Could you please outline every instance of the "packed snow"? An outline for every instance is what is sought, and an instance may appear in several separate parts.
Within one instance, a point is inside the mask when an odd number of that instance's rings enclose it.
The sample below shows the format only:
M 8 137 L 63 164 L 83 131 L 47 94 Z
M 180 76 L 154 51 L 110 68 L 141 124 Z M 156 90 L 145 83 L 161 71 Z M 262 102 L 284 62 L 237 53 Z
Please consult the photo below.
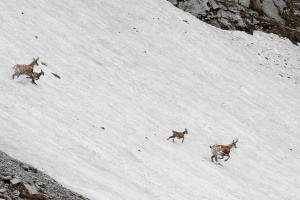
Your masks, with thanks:
M 33 165 L 67 187 L 93 200 L 114 200 L 118 199 L 145 200 L 248 199 L 300 199 L 300 178 L 299 174 L 300 160 L 300 47 L 292 44 L 289 40 L 274 35 L 257 32 L 252 35 L 240 32 L 225 31 L 215 28 L 176 8 L 164 0 L 104 0 L 77 1 L 61 0 L 57 1 L 12 0 L 0 2 L 0 48 L 1 54 L 0 81 L 0 149 L 19 160 Z M 34 85 L 23 75 L 12 80 L 13 66 L 17 64 L 29 64 L 33 58 L 39 57 L 40 65 L 33 69 L 38 73 L 41 69 L 46 73 Z M 231 158 L 226 162 L 219 160 L 223 167 L 211 161 L 210 144 L 229 144 L 238 137 L 237 148 L 230 151 Z M 185 127 L 189 131 L 183 143 L 179 140 L 165 140 L 172 135 L 172 130 L 183 131 Z M 59 74 L 60 80 L 51 73 Z

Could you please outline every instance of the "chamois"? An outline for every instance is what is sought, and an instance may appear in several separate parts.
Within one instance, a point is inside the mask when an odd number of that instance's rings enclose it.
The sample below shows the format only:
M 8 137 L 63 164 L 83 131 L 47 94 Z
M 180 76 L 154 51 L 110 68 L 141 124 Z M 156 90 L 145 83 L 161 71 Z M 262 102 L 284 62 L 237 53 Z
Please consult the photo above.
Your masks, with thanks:
M 236 148 L 237 148 L 236 144 L 238 141 L 238 140 L 237 138 L 235 142 L 234 139 L 231 144 L 227 145 L 216 145 L 210 146 L 213 156 L 212 154 L 211 159 L 213 163 L 213 158 L 215 158 L 215 161 L 218 162 L 218 155 L 223 156 L 219 159 L 223 159 L 225 155 L 226 156 L 229 157 L 225 160 L 223 161 L 227 161 L 230 157 L 229 153 L 230 153 L 231 148 L 234 146 Z
M 22 64 L 18 64 L 13 67 L 13 68 L 15 71 L 16 72 L 12 75 L 12 79 L 14 79 L 15 76 L 19 77 L 19 75 L 26 74 L 34 72 L 33 71 L 34 66 L 37 65 L 37 66 L 39 65 L 37 61 L 39 60 L 39 56 L 37 59 L 33 58 L 33 61 L 28 65 Z
M 172 129 L 173 135 L 168 138 L 167 140 L 170 140 L 168 139 L 173 138 L 173 142 L 174 142 L 174 138 L 176 138 L 177 136 L 178 139 L 183 138 L 182 142 L 183 144 L 184 139 L 184 135 L 187 134 L 188 134 L 188 132 L 186 128 L 184 128 L 186 129 L 182 132 L 173 131 Z
M 35 83 L 36 82 L 34 81 L 39 79 L 41 75 L 44 75 L 44 71 L 43 73 L 42 69 L 40 73 L 35 72 L 29 73 L 27 73 L 28 77 L 26 78 L 31 78 L 32 79 L 32 83 L 38 85 Z

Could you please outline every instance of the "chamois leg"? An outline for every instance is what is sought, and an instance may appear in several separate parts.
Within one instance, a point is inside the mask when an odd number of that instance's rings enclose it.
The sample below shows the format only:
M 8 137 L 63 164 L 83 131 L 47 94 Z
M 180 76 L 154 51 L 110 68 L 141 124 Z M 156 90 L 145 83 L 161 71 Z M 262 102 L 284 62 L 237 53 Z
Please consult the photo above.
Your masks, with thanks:
M 174 136 L 170 136 L 167 140 L 171 139 L 172 137 L 173 139 L 173 143 L 174 141 Z
M 14 79 L 15 75 L 14 73 L 12 76 L 12 79 Z
M 218 162 L 217 155 L 213 154 L 211 157 L 212 163 L 213 161 L 214 163 L 213 158 L 215 158 L 215 161 Z
M 37 85 L 35 81 L 35 78 L 34 77 L 30 77 L 32 78 L 32 84 L 33 84 Z
M 222 156 L 220 157 L 218 158 L 220 159 L 224 159 L 224 156 L 227 154 L 222 153 L 218 155 Z
M 223 161 L 227 161 L 230 157 L 229 154 L 225 155 L 229 157 L 225 160 Z
M 183 144 L 184 138 L 184 137 L 181 138 L 183 138 L 182 142 Z

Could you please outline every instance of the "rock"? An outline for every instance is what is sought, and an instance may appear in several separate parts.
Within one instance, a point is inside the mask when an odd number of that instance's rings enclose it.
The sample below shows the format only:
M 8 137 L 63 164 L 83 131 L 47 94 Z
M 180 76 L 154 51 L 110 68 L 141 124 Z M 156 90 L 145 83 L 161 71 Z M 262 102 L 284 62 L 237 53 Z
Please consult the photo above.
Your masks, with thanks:
M 13 185 L 15 185 L 22 182 L 21 180 L 17 178 L 14 178 L 10 180 L 10 183 Z
M 13 173 L 5 172 L 0 172 L 0 175 L 5 176 L 12 176 L 13 178 L 14 174 Z
M 30 170 L 29 169 L 29 167 L 27 165 L 23 164 L 19 165 L 26 171 Z
M 21 164 L 21 167 L 26 171 L 30 171 L 34 173 L 37 173 L 39 171 L 37 169 L 32 166 L 24 164 Z
M 20 192 L 17 190 L 16 190 L 12 193 L 16 196 L 19 196 Z
M 10 176 L 0 176 L 0 180 L 4 181 L 8 181 L 12 179 L 14 177 Z
M 43 195 L 38 193 L 38 192 L 34 194 L 30 193 L 30 191 L 33 192 L 32 190 L 32 186 L 28 185 L 29 184 L 24 184 L 24 186 L 20 187 L 19 191 L 20 195 L 19 195 L 20 197 L 25 199 L 40 200 L 47 200 L 46 196 Z
M 46 187 L 45 183 L 41 182 L 38 182 L 34 184 L 38 187 L 45 188 Z
M 2 193 L 6 192 L 6 189 L 0 189 L 0 193 Z
M 39 193 L 36 187 L 32 185 L 26 184 L 24 184 L 24 186 L 27 190 L 30 195 L 39 194 Z
M 54 73 L 52 73 L 53 75 L 54 76 L 58 78 L 58 79 L 62 78 L 60 76 Z
M 47 66 L 47 63 L 45 62 L 41 62 L 41 64 Z

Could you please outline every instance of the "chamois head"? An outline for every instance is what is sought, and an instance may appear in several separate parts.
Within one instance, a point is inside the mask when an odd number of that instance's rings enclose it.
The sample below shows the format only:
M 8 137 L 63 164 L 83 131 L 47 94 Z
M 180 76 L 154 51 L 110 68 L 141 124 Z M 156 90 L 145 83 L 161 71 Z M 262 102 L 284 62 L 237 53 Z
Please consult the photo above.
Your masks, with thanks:
M 186 128 L 185 129 L 183 133 L 185 134 L 188 134 L 188 132 Z
M 236 144 L 238 141 L 238 140 L 237 138 L 235 142 L 233 139 L 232 144 L 235 148 L 237 148 Z
M 37 59 L 33 58 L 33 63 L 32 61 L 33 66 L 36 65 L 38 66 L 39 65 L 37 61 L 39 60 L 39 56 Z
M 40 74 L 43 75 L 44 75 L 44 72 L 41 70 Z

